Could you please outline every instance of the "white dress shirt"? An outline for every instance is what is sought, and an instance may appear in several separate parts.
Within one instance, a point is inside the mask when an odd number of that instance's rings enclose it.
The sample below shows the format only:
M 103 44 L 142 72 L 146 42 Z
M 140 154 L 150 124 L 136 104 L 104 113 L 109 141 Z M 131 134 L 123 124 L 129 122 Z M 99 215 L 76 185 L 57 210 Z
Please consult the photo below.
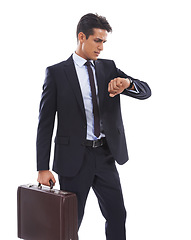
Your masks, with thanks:
M 92 101 L 91 90 L 90 86 L 89 77 L 86 64 L 85 66 L 84 64 L 88 61 L 86 60 L 75 53 L 74 52 L 73 57 L 74 63 L 76 70 L 80 86 L 82 94 L 85 110 L 87 122 L 87 134 L 86 139 L 91 140 L 95 140 L 100 139 L 100 138 L 105 136 L 103 133 L 103 128 L 101 122 L 100 123 L 101 134 L 100 135 L 98 138 L 94 135 L 94 125 L 93 106 Z M 96 79 L 95 68 L 93 60 L 90 60 L 91 64 L 91 67 L 93 71 L 94 79 L 95 83 L 96 93 L 98 104 L 99 106 L 98 90 L 97 81 Z

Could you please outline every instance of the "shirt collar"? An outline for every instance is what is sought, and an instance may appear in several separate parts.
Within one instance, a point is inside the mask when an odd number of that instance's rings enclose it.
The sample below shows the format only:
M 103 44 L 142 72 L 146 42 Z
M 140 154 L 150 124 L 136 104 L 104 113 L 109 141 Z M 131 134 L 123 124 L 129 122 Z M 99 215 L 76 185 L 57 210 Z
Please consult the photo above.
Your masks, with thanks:
M 87 61 L 87 60 L 81 57 L 74 52 L 73 55 L 73 59 L 76 64 L 80 67 L 82 67 Z M 91 60 L 90 61 L 93 66 L 95 66 L 94 62 L 95 61 Z

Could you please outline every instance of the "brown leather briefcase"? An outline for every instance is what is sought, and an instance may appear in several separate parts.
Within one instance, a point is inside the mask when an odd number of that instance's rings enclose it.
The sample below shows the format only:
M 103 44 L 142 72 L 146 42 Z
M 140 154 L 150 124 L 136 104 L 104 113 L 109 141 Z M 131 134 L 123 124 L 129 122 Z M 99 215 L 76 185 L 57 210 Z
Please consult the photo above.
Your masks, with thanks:
M 18 213 L 18 237 L 22 239 L 29 240 L 77 240 L 78 238 L 77 233 L 78 229 L 77 218 L 77 199 L 75 194 L 52 189 L 51 188 L 33 185 L 23 185 L 18 187 L 17 195 Z

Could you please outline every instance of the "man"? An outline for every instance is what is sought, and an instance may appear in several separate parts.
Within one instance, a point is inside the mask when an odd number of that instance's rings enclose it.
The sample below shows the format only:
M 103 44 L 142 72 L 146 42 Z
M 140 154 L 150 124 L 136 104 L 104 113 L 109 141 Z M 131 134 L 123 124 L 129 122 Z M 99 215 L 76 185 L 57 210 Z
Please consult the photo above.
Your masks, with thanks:
M 119 176 L 115 164 L 116 160 L 119 164 L 123 164 L 128 160 L 128 156 L 120 107 L 120 94 L 122 94 L 139 99 L 145 99 L 151 96 L 151 92 L 149 86 L 144 82 L 140 81 L 129 76 L 124 73 L 116 67 L 114 62 L 110 60 L 98 59 L 99 54 L 103 50 L 103 46 L 107 39 L 107 34 L 113 30 L 104 17 L 92 14 L 87 14 L 80 19 L 77 28 L 77 36 L 78 42 L 76 51 L 68 60 L 47 68 L 47 72 L 40 105 L 39 123 L 37 137 L 37 160 L 38 180 L 41 184 L 48 185 L 51 178 L 55 184 L 55 179 L 53 175 L 49 170 L 49 163 L 51 144 L 55 115 L 57 112 L 57 130 L 55 140 L 55 147 L 53 169 L 58 175 L 61 190 L 70 191 L 76 193 L 78 200 L 78 216 L 79 228 L 82 221 L 86 200 L 91 186 L 97 197 L 101 211 L 106 221 L 106 236 L 107 240 L 126 240 L 126 235 L 125 231 L 126 211 L 124 205 Z

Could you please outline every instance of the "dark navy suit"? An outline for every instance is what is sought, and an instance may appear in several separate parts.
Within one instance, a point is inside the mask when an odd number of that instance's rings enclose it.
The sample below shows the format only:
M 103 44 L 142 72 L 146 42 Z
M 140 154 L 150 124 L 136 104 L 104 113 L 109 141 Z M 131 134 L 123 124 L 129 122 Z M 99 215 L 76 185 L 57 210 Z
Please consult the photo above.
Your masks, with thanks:
M 79 226 L 82 220 L 85 203 L 90 187 L 92 187 L 97 197 L 103 215 L 106 219 L 106 234 L 108 240 L 125 240 L 122 222 L 124 223 L 126 213 L 124 208 L 119 178 L 115 165 L 115 160 L 120 164 L 124 164 L 128 159 L 128 155 L 123 124 L 121 115 L 120 102 L 120 95 L 110 98 L 108 91 L 108 83 L 113 79 L 117 77 L 134 79 L 133 80 L 139 92 L 140 93 L 136 93 L 125 90 L 123 94 L 139 99 L 145 99 L 151 96 L 151 91 L 147 83 L 132 78 L 116 68 L 115 63 L 111 60 L 98 59 L 95 63 L 95 68 L 98 87 L 100 115 L 102 122 L 107 144 L 102 147 L 93 149 L 85 146 L 87 130 L 87 124 L 86 117 L 82 95 L 72 56 L 67 60 L 47 68 L 46 78 L 43 87 L 43 91 L 40 106 L 39 122 L 37 136 L 37 170 L 48 170 L 52 137 L 56 112 L 57 114 L 57 128 L 55 140 L 53 169 L 59 176 L 61 189 L 76 192 L 79 202 Z M 118 229 L 115 234 L 111 232 L 114 227 Z M 119 232 L 123 232 L 121 238 Z

